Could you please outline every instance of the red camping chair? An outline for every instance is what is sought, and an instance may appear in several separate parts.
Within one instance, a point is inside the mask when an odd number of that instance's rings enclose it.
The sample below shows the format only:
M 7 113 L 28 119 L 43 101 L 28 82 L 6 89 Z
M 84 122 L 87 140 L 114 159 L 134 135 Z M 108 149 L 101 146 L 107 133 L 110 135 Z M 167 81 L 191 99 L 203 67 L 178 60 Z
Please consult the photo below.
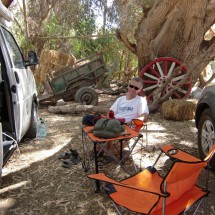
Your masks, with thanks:
M 214 161 L 215 153 L 215 145 L 211 150 L 209 155 L 205 160 L 201 160 L 177 148 L 170 145 L 167 145 L 162 148 L 157 160 L 156 160 L 154 165 L 145 169 L 139 173 L 131 177 L 118 182 L 109 178 L 102 173 L 100 174 L 88 175 L 89 178 L 109 183 L 103 187 L 112 200 L 118 213 L 121 214 L 120 210 L 121 206 L 128 209 L 128 210 L 143 214 L 160 215 L 178 215 L 188 210 L 195 203 L 199 203 L 193 214 L 196 213 L 202 201 L 203 197 L 206 197 L 209 193 L 206 179 L 206 187 L 202 188 L 196 185 L 199 176 L 202 170 L 207 170 L 215 164 L 210 161 Z M 167 155 L 172 160 L 172 164 L 166 175 L 162 177 L 154 167 L 163 153 Z

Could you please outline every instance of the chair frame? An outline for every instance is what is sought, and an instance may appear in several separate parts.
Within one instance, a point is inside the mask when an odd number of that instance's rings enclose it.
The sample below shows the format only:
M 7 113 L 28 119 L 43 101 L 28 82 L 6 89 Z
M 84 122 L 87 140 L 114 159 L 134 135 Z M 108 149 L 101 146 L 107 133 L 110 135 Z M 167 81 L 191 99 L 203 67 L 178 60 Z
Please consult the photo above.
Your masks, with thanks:
M 184 213 L 191 208 L 193 204 L 198 202 L 198 204 L 193 214 L 196 214 L 202 202 L 203 198 L 208 196 L 209 192 L 208 189 L 208 185 L 209 175 L 208 170 L 215 167 L 214 166 L 215 164 L 211 163 L 210 161 L 214 159 L 215 155 L 215 144 L 214 146 L 211 150 L 208 156 L 203 160 L 201 160 L 191 155 L 190 154 L 170 145 L 165 145 L 162 149 L 154 163 L 149 169 L 153 169 L 157 163 L 163 153 L 167 155 L 173 162 L 173 163 L 167 174 L 163 177 L 162 178 L 163 189 L 157 190 L 150 190 L 150 187 L 143 187 L 145 188 L 138 187 L 134 185 L 129 184 L 125 184 L 128 182 L 122 182 L 127 180 L 127 179 L 120 182 L 115 181 L 107 177 L 103 174 L 88 175 L 89 178 L 104 181 L 102 182 L 107 182 L 114 185 L 136 190 L 146 192 L 152 193 L 156 195 L 158 195 L 163 199 L 162 202 L 162 209 L 159 209 L 159 211 L 162 210 L 162 215 L 166 215 L 166 209 L 167 205 L 166 201 L 170 195 L 168 191 L 168 184 L 166 181 L 168 177 L 168 174 L 172 174 L 173 168 L 177 168 L 177 165 L 180 165 L 180 163 L 187 165 L 191 164 L 197 168 L 196 179 L 198 178 L 200 173 L 203 169 L 207 172 L 206 177 L 206 181 L 204 189 L 202 189 L 201 193 L 198 198 L 187 207 L 182 209 L 184 210 L 179 213 Z M 119 215 L 121 213 L 117 204 L 112 200 L 113 203 L 115 208 Z M 154 213 L 152 209 L 146 214 L 154 214 Z M 196 187 L 195 183 L 193 187 Z M 205 213 L 206 211 L 206 206 L 205 208 Z M 155 214 L 157 214 L 156 211 Z M 198 166 L 195 165 L 197 164 Z M 185 173 L 188 174 L 190 173 Z M 107 186 L 102 186 L 105 187 Z M 113 193 L 108 193 L 111 194 Z

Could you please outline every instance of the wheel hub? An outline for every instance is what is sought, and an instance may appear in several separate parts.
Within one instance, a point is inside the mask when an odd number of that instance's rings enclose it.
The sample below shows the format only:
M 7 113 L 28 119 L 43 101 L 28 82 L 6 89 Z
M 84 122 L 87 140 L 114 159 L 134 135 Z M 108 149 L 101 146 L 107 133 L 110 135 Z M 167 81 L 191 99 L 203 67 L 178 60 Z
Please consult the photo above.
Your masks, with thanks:
M 208 153 L 209 149 L 213 146 L 215 138 L 214 128 L 212 123 L 210 122 L 212 121 L 206 120 L 202 132 L 202 144 L 203 144 L 202 146 L 206 154 Z
M 161 87 L 164 83 L 165 85 L 166 79 L 166 77 L 164 75 L 162 78 L 161 76 L 158 80 L 158 86 Z
M 82 97 L 83 104 L 84 103 L 89 104 L 90 103 L 92 99 L 90 95 L 91 94 L 84 94 Z

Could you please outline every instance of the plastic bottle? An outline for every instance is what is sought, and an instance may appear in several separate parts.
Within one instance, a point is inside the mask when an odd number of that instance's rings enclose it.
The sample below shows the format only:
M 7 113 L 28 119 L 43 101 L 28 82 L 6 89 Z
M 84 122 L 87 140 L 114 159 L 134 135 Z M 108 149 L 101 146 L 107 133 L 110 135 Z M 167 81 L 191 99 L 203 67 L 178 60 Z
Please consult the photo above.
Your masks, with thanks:
M 39 118 L 39 120 L 37 124 L 37 137 L 35 138 L 40 139 L 44 139 L 46 137 L 47 133 L 47 127 L 43 118 Z

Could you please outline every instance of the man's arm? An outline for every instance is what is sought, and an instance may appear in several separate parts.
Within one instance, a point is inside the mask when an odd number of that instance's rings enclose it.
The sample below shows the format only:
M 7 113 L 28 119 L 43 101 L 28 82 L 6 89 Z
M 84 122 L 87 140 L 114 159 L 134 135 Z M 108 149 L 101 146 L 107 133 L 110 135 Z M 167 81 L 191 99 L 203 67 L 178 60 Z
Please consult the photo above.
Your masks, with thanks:
M 146 113 L 144 113 L 140 115 L 137 119 L 138 119 L 144 122 L 147 122 L 147 115 L 149 114 Z

